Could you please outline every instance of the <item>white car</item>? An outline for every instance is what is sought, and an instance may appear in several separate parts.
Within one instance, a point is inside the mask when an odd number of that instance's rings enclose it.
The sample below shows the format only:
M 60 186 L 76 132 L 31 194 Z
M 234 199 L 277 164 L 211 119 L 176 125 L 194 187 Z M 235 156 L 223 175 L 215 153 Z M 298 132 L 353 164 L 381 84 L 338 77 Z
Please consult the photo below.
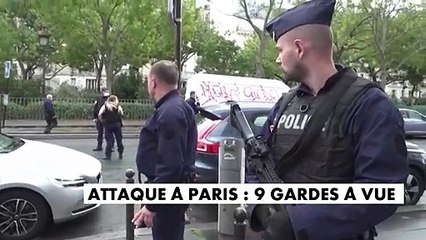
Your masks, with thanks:
M 100 161 L 91 156 L 75 150 L 51 144 L 17 138 L 6 135 L 0 133 L 0 239 L 9 240 L 18 240 L 31 239 L 38 235 L 50 222 L 57 223 L 66 221 L 83 215 L 99 207 L 99 205 L 87 205 L 83 203 L 83 187 L 85 183 L 102 183 L 101 165 Z

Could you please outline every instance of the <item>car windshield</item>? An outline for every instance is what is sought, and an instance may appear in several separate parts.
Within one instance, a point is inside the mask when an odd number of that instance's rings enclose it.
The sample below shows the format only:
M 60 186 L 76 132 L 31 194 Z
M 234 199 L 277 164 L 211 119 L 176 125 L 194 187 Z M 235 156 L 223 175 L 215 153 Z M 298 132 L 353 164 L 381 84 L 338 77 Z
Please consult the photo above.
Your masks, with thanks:
M 12 138 L 8 136 L 1 134 L 0 135 L 0 153 L 7 153 L 12 151 L 21 146 L 24 142 L 21 140 Z

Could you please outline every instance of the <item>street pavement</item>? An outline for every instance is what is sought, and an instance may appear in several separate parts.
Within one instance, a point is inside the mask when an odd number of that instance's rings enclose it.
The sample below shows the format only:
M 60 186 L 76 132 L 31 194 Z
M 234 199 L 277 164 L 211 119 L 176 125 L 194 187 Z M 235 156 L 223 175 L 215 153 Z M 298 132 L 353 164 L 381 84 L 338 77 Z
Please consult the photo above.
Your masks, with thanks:
M 47 134 L 44 133 L 46 123 L 42 120 L 6 120 L 4 129 L 1 129 L 3 133 L 32 140 L 59 139 L 96 139 L 97 133 L 95 123 L 91 120 L 58 120 L 58 126 L 52 129 L 51 133 Z M 145 125 L 145 120 L 124 120 L 122 129 L 123 137 L 130 139 L 138 139 L 141 128 Z
M 5 120 L 5 128 L 25 128 L 44 127 L 47 125 L 46 124 L 45 120 L 38 120 L 16 119 L 18 120 L 12 119 L 14 120 Z M 94 125 L 93 121 L 88 119 L 86 120 L 70 120 L 66 119 L 66 120 L 59 119 L 58 122 L 58 128 L 67 127 L 90 127 L 94 126 Z M 126 126 L 139 126 L 145 122 L 142 120 L 123 120 L 123 124 Z
M 69 239 L 78 240 L 114 240 L 125 239 L 125 205 L 103 205 L 98 209 L 92 213 L 72 221 L 60 224 L 50 226 L 37 240 Z M 413 240 L 417 240 L 424 239 L 426 232 L 426 197 L 423 197 L 417 206 L 407 206 L 401 207 L 395 215 L 377 227 L 380 235 L 377 239 L 382 240 L 404 239 Z M 191 223 L 186 228 L 185 240 L 215 240 L 219 239 L 224 240 L 233 238 L 225 237 L 218 238 L 217 233 L 217 207 L 213 205 L 193 205 L 188 213 Z M 136 169 L 135 160 L 136 152 L 138 141 L 135 139 L 124 139 L 125 152 L 123 160 L 115 159 L 117 155 L 113 155 L 113 161 L 102 161 L 104 181 L 107 183 L 120 183 L 125 182 L 125 170 L 129 168 Z M 77 140 L 69 139 L 61 140 L 55 139 L 42 141 L 69 147 L 86 153 L 94 156 L 100 159 L 103 153 L 91 151 L 97 141 L 86 139 Z M 147 240 L 151 238 L 149 229 L 138 229 L 136 232 L 136 239 L 140 239 Z M 247 240 L 256 239 L 260 239 L 257 235 L 251 233 Z M 426 140 L 415 141 L 426 147 Z

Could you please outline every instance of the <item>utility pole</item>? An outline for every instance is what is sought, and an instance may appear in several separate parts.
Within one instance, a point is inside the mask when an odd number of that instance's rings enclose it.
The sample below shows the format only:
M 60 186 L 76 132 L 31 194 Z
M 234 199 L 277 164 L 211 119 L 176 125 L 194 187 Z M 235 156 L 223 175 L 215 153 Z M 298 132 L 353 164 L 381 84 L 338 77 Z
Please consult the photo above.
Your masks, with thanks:
M 181 88 L 182 62 L 182 28 L 182 1 L 180 0 L 168 0 L 168 11 L 170 19 L 175 28 L 175 53 L 174 60 L 179 70 L 178 81 L 178 87 L 179 91 Z

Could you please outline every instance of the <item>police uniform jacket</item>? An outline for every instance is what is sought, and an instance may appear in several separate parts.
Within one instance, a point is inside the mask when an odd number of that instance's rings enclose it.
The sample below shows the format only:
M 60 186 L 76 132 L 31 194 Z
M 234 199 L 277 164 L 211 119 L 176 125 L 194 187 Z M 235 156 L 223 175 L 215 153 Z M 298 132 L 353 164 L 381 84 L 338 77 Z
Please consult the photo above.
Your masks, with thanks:
M 140 140 L 136 159 L 138 171 L 143 174 L 148 178 L 148 182 L 157 183 L 182 183 L 187 181 L 186 176 L 194 169 L 197 133 L 196 123 L 194 114 L 191 108 L 181 97 L 177 90 L 172 90 L 156 103 L 154 114 L 147 121 L 140 134 Z M 161 205 L 146 205 L 147 208 L 155 212 L 159 211 Z
M 98 119 L 99 112 L 102 107 L 105 103 L 108 98 L 108 96 L 101 96 L 97 98 L 94 106 L 93 113 L 93 119 Z
M 356 79 L 357 75 L 352 69 L 342 69 L 328 80 L 317 96 L 313 96 L 306 85 L 302 84 L 296 89 L 294 97 L 281 116 L 276 116 L 281 103 L 274 107 L 264 129 L 267 141 L 272 147 L 271 151 L 277 166 L 277 171 L 284 182 L 331 182 L 376 183 L 404 183 L 408 175 L 407 156 L 403 120 L 399 111 L 381 89 L 376 87 L 368 88 L 358 92 L 351 86 L 346 90 L 350 93 L 333 98 L 341 87 L 351 78 L 361 85 L 372 83 L 365 79 Z M 397 205 L 287 205 L 287 211 L 297 239 L 334 240 L 351 239 L 371 229 L 394 214 Z M 303 3 L 282 13 L 270 21 L 265 28 L 276 43 L 281 37 L 298 26 L 315 24 L 331 26 L 336 0 L 311 0 Z M 289 154 L 301 137 L 305 129 L 313 126 L 320 130 L 309 147 L 293 154 Z M 314 113 L 326 113 L 333 104 L 320 104 L 334 101 L 339 99 L 339 103 L 331 112 L 326 123 L 315 124 L 310 117 L 321 116 Z M 360 93 L 345 105 L 340 104 L 341 100 L 349 98 L 353 93 Z M 269 138 L 271 125 L 277 122 L 272 137 Z
M 370 88 L 360 96 L 348 111 L 347 117 L 343 124 L 344 134 L 350 138 L 352 150 L 351 169 L 338 169 L 336 171 L 349 171 L 343 182 L 366 183 L 404 183 L 408 174 L 406 158 L 407 154 L 404 132 L 403 120 L 398 110 L 380 88 Z M 391 216 L 397 209 L 397 205 L 291 205 L 286 207 L 295 232 L 302 232 L 310 239 L 343 239 L 361 234 Z M 283 98 L 274 106 L 263 128 L 263 139 L 271 144 L 271 131 L 276 118 L 281 118 L 277 127 L 277 131 L 287 132 L 287 141 L 294 141 L 306 125 L 312 112 L 308 111 L 304 112 L 299 111 L 301 106 L 310 103 L 314 106 L 315 99 L 327 94 L 340 79 L 346 74 L 355 74 L 352 69 L 344 68 L 330 78 L 319 92 L 317 97 L 312 96 L 308 88 L 303 84 L 296 88 L 295 100 L 288 107 L 290 111 L 284 111 L 283 116 L 276 116 Z M 303 171 L 309 171 L 309 166 L 291 169 L 284 179 L 290 182 L 298 182 L 297 176 L 301 176 L 302 182 L 308 182 L 303 175 Z M 305 176 L 312 177 L 312 182 L 327 182 L 327 177 L 331 178 L 330 182 L 338 182 L 338 180 L 333 180 L 333 176 L 339 176 L 340 173 L 330 173 L 321 180 L 320 176 Z M 247 180 L 256 182 L 258 180 L 253 174 L 249 174 Z M 316 169 L 325 169 L 333 166 L 333 162 Z M 303 166 L 305 159 L 300 159 L 299 166 Z M 275 148 L 279 144 L 286 144 L 282 138 L 280 143 L 276 143 Z M 311 156 L 311 166 L 316 160 Z M 317 156 L 317 160 L 325 158 L 322 156 Z M 321 152 L 328 152 L 326 148 Z
M 185 101 L 190 105 L 194 112 L 194 114 L 197 114 L 199 112 L 198 108 L 200 104 L 197 102 L 195 98 L 190 98 Z

